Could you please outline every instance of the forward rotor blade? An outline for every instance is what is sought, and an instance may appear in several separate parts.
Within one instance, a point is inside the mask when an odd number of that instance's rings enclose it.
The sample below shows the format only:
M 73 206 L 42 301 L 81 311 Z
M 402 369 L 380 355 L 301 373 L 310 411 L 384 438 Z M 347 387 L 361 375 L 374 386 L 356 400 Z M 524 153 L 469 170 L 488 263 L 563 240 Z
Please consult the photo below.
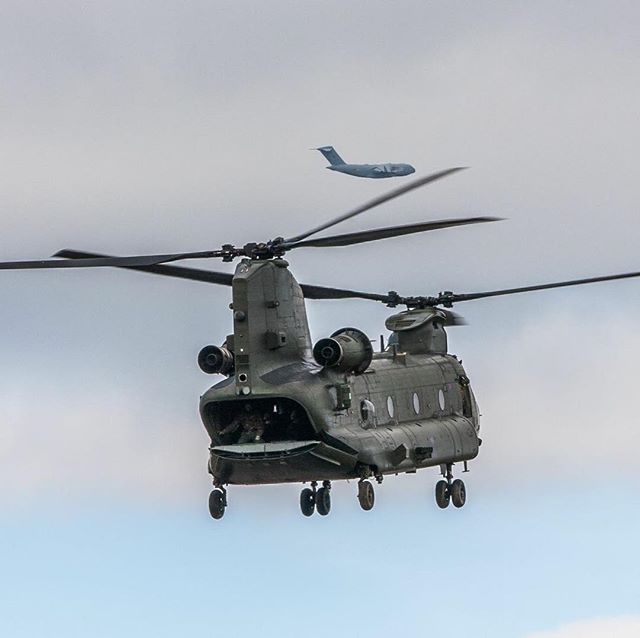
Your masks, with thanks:
M 115 266 L 115 267 L 161 275 L 228 286 L 232 285 L 233 274 L 198 269 L 166 265 L 152 265 L 150 266 Z M 61 257 L 73 260 L 76 259 L 107 258 L 114 259 L 106 255 L 66 249 L 58 252 L 53 256 Z
M 438 298 L 438 303 L 446 304 L 492 297 L 523 293 L 528 292 L 595 283 L 600 282 L 627 279 L 640 277 L 640 272 L 631 272 L 604 276 L 564 281 L 523 287 L 491 291 L 464 294 L 448 293 L 441 293 Z
M 303 247 L 328 247 L 345 246 L 399 236 L 465 225 L 489 222 L 500 221 L 502 218 L 481 216 L 459 219 L 452 219 L 383 228 L 344 234 L 301 241 L 287 246 L 288 249 Z
M 128 267 L 132 268 L 150 266 L 185 259 L 220 257 L 219 251 L 206 251 L 200 252 L 156 255 L 118 257 L 100 257 L 81 259 L 69 261 L 51 259 L 45 260 L 0 262 L 0 269 L 12 270 L 33 269 L 52 269 L 98 267 Z
M 440 179 L 463 169 L 465 167 L 454 167 L 412 181 L 394 190 L 388 192 L 368 202 L 363 205 L 306 232 L 291 238 L 285 240 L 285 244 L 290 244 L 298 242 L 310 236 L 382 204 L 410 191 Z
M 231 286 L 233 274 L 177 266 L 159 265 L 152 266 L 115 266 L 121 268 L 203 282 Z M 377 301 L 387 301 L 388 296 L 342 289 L 302 284 L 301 286 L 304 296 L 309 299 L 334 299 L 357 298 L 369 299 Z M 67 249 L 57 252 L 55 256 L 71 259 L 105 258 L 109 256 L 94 253 Z

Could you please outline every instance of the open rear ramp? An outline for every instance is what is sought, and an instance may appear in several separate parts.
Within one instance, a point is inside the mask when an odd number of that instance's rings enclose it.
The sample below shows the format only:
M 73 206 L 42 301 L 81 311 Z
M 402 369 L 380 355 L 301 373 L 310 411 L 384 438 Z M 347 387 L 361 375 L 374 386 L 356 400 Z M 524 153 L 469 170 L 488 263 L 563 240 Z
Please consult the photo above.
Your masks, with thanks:
M 241 444 L 215 446 L 211 448 L 210 467 L 213 474 L 229 484 L 249 484 L 295 482 L 318 480 L 334 480 L 352 477 L 357 461 L 357 455 L 339 449 L 317 440 L 303 441 L 257 442 Z

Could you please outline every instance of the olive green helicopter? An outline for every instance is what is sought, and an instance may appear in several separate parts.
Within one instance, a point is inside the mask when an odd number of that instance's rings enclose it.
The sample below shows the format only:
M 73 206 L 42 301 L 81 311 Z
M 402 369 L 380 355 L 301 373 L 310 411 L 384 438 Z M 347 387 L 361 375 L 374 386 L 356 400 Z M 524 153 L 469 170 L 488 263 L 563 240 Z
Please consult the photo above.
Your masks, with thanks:
M 446 291 L 433 296 L 402 296 L 394 291 L 380 294 L 297 283 L 284 256 L 294 248 L 346 246 L 393 237 L 463 225 L 498 221 L 496 217 L 472 217 L 425 222 L 315 238 L 311 236 L 417 188 L 462 170 L 453 167 L 415 180 L 300 235 L 236 247 L 227 243 L 218 250 L 142 256 L 117 257 L 66 249 L 55 254 L 58 259 L 0 262 L 0 269 L 36 269 L 88 267 L 116 267 L 232 287 L 233 332 L 218 346 L 209 344 L 200 351 L 197 362 L 204 372 L 225 377 L 200 397 L 200 416 L 211 440 L 208 470 L 214 480 L 208 508 L 213 519 L 222 519 L 228 504 L 227 486 L 287 483 L 308 483 L 300 493 L 300 509 L 305 516 L 330 513 L 332 480 L 357 480 L 357 498 L 363 511 L 374 507 L 374 480 L 380 484 L 386 475 L 415 472 L 426 467 L 438 467 L 442 476 L 435 486 L 435 501 L 440 508 L 464 506 L 466 499 L 465 483 L 453 475 L 453 466 L 460 463 L 467 472 L 467 463 L 479 453 L 479 411 L 469 380 L 460 360 L 448 352 L 446 327 L 465 323 L 450 307 L 458 302 L 640 276 L 640 271 L 507 289 L 463 294 Z M 392 334 L 376 353 L 368 336 L 356 328 L 346 327 L 312 344 L 304 300 L 353 299 L 371 300 L 406 309 L 387 318 L 385 326 Z M 201 258 L 241 259 L 233 274 L 169 265 L 174 261 Z

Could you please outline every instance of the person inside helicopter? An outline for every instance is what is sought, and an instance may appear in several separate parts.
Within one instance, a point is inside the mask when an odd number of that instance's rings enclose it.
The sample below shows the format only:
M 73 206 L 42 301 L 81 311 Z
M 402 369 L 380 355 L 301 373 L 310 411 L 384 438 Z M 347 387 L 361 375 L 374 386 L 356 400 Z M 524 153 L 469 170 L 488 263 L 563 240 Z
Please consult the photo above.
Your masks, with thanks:
M 212 408 L 212 422 L 218 424 L 217 437 L 220 445 L 230 445 L 256 442 L 263 443 L 286 441 L 313 440 L 316 436 L 312 426 L 302 407 L 292 400 L 278 397 L 272 399 L 262 398 L 236 402 L 224 401 Z
M 218 433 L 222 436 L 234 434 L 240 434 L 236 443 L 261 442 L 264 433 L 266 422 L 254 409 L 251 403 L 247 402 L 235 418 L 224 428 Z

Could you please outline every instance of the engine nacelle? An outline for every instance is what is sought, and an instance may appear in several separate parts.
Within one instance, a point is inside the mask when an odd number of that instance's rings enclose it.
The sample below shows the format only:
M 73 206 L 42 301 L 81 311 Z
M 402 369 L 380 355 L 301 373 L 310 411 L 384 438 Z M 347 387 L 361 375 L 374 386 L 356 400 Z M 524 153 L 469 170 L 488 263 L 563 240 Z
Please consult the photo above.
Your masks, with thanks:
M 228 376 L 233 375 L 235 366 L 233 352 L 224 346 L 207 345 L 201 350 L 198 356 L 198 364 L 202 371 L 208 374 L 221 374 Z
M 373 348 L 366 334 L 356 328 L 343 328 L 333 333 L 330 338 L 325 338 L 318 341 L 313 348 L 313 355 L 316 362 L 324 367 L 329 367 L 340 371 L 361 374 L 369 367 L 373 356 Z

